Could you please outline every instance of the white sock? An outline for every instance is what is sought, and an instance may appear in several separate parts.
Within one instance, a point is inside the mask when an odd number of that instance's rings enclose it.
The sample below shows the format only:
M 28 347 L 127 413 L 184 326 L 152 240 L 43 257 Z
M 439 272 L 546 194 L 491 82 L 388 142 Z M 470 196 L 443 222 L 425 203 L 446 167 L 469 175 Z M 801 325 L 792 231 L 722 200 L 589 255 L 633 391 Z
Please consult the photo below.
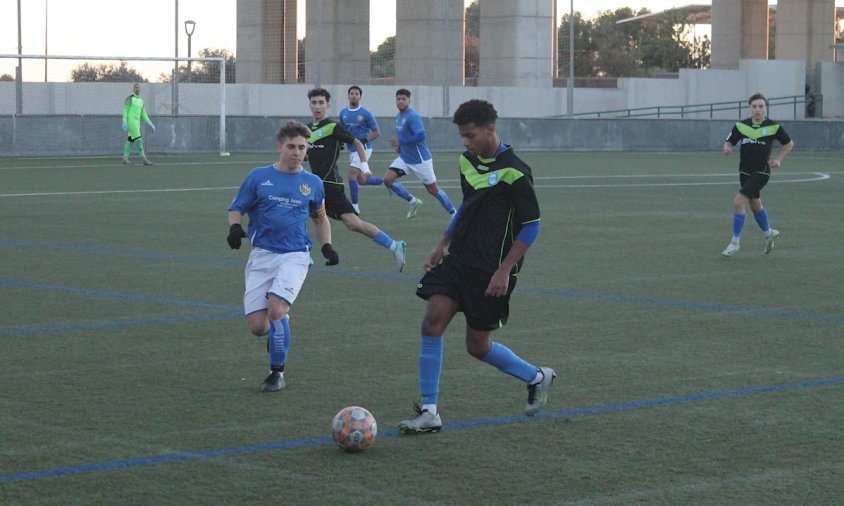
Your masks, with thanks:
M 529 385 L 533 385 L 538 384 L 545 378 L 544 374 L 541 370 L 541 369 L 537 368 L 537 372 L 536 375 L 533 380 L 529 382 Z
M 397 243 L 394 239 L 390 246 L 389 250 L 394 253 L 397 249 Z
M 437 414 L 437 405 L 435 404 L 423 404 L 422 406 L 422 410 L 433 414 Z
M 740 243 L 740 237 L 733 236 L 731 242 L 732 244 L 739 245 Z

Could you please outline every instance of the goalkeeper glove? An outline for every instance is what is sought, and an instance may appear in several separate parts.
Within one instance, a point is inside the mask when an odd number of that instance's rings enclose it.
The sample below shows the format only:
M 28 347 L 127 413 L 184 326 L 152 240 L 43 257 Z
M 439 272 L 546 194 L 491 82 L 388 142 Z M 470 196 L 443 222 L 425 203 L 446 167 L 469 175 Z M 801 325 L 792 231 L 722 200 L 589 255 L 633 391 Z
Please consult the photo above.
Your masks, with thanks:
M 228 233 L 227 241 L 231 249 L 240 249 L 241 243 L 242 238 L 246 237 L 247 235 L 243 229 L 241 224 L 235 223 L 230 226 L 229 235 Z
M 154 124 L 150 121 L 147 122 L 147 123 L 150 128 L 155 132 L 156 129 Z
M 322 254 L 327 260 L 326 265 L 329 266 L 337 265 L 339 262 L 339 254 L 335 251 L 330 243 L 324 243 L 321 249 Z
M 126 133 L 128 130 L 128 126 L 126 121 L 123 121 L 121 127 L 123 132 Z
M 363 137 L 358 139 L 363 145 L 365 148 L 368 141 L 369 142 L 367 138 L 368 137 Z
M 371 174 L 371 171 L 368 162 L 361 162 L 360 172 L 367 174 Z

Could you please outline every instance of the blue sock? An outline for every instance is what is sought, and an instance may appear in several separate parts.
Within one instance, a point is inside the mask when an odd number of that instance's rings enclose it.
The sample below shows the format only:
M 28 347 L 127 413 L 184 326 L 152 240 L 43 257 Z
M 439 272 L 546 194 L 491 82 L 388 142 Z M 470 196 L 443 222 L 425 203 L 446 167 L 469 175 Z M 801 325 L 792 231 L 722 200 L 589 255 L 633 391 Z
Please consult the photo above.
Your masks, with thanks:
M 392 185 L 392 192 L 401 198 L 409 202 L 413 201 L 413 197 L 404 187 L 404 186 L 397 181 L 394 181 Z
M 764 208 L 758 213 L 754 214 L 755 219 L 760 228 L 764 232 L 768 232 L 770 228 L 767 214 Z
M 393 240 L 389 235 L 384 232 L 379 230 L 379 232 L 373 237 L 373 241 L 382 246 L 388 249 L 392 248 Z
M 270 360 L 271 368 L 285 365 L 290 341 L 290 331 L 288 318 L 283 319 L 270 322 L 270 330 L 268 335 Z
M 745 214 L 734 213 L 733 222 L 733 237 L 736 238 L 740 237 L 745 221 Z
M 441 203 L 442 207 L 450 214 L 454 212 L 455 209 L 447 195 L 444 190 L 440 188 L 436 196 L 437 200 Z
M 421 335 L 419 363 L 419 387 L 423 404 L 437 404 L 438 398 L 438 388 L 440 375 L 442 366 L 443 346 L 443 341 L 442 337 L 436 337 Z
M 350 199 L 353 204 L 358 204 L 359 196 L 359 182 L 355 179 L 350 179 L 348 183 L 350 192 Z
M 377 186 L 383 184 L 383 178 L 375 177 L 371 176 L 366 179 L 365 185 L 373 185 Z
M 490 350 L 481 360 L 495 367 L 501 371 L 522 380 L 527 383 L 533 380 L 536 376 L 538 368 L 520 358 L 507 347 L 494 341 Z

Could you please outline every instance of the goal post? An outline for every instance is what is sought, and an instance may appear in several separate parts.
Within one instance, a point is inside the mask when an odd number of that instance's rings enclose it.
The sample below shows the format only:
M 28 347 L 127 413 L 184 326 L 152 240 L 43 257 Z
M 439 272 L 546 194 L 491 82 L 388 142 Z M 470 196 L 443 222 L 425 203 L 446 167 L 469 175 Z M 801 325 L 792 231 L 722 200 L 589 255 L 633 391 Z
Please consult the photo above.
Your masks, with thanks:
M 167 145 L 157 146 L 159 151 L 218 151 L 221 156 L 226 155 L 226 82 L 233 80 L 224 57 L 151 57 L 0 54 L 0 116 L 29 117 L 87 117 L 106 125 L 110 119 L 119 116 L 123 101 L 132 91 L 131 84 L 140 82 L 147 112 L 159 130 L 159 121 L 168 127 Z M 86 151 L 99 151 L 98 147 L 91 145 Z

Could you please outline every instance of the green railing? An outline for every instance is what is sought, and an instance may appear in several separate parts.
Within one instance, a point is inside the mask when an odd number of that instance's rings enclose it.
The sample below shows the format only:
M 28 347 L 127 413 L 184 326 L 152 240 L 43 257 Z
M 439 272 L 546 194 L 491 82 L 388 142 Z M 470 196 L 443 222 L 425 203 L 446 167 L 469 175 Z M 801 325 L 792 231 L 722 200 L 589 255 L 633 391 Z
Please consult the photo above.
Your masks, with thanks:
M 741 100 L 703 104 L 668 106 L 659 106 L 579 113 L 572 115 L 579 118 L 587 117 L 604 118 L 645 118 L 649 117 L 664 118 L 681 118 L 692 117 L 699 118 L 701 114 L 708 114 L 709 119 L 713 119 L 716 112 L 727 111 L 735 111 L 737 120 L 748 115 L 748 108 L 747 99 Z M 804 111 L 808 104 L 813 104 L 815 116 L 820 116 L 822 101 L 822 94 L 810 95 L 799 95 L 769 98 L 768 110 L 775 112 L 778 118 L 783 118 L 782 107 L 790 107 L 793 119 L 798 118 L 798 111 Z

